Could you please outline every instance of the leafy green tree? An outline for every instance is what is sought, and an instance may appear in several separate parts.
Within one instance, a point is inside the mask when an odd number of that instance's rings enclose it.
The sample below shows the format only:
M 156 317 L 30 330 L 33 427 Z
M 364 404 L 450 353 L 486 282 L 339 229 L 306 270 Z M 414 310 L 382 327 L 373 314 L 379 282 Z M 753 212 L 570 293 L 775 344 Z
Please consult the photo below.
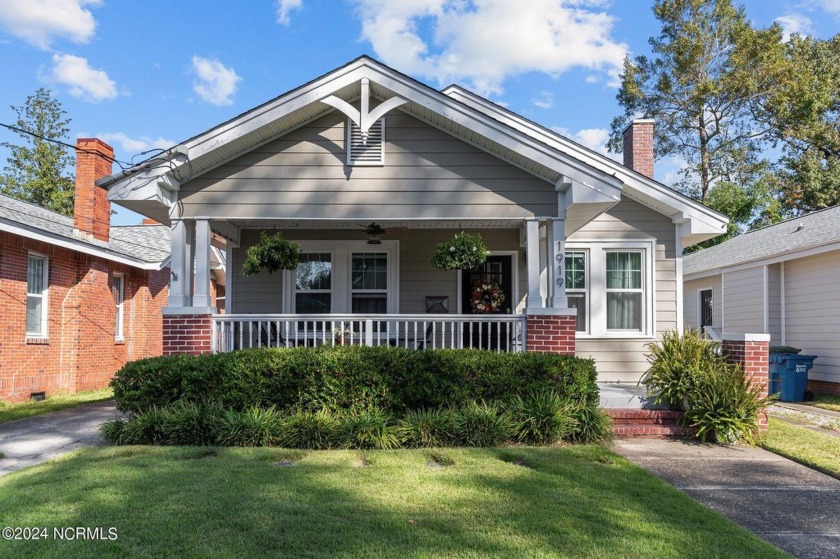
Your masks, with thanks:
M 0 144 L 11 152 L 0 178 L 0 193 L 38 205 L 68 216 L 73 214 L 75 183 L 67 170 L 73 166 L 74 156 L 71 149 L 48 140 L 68 141 L 70 120 L 58 100 L 54 99 L 50 90 L 40 88 L 32 95 L 27 97 L 25 104 L 19 107 L 11 106 L 17 115 L 15 127 L 31 133 L 16 132 L 23 138 L 20 145 L 9 142 Z
M 663 26 L 660 36 L 649 39 L 654 57 L 641 56 L 625 62 L 617 98 L 625 113 L 614 119 L 609 147 L 611 151 L 622 151 L 622 131 L 631 120 L 642 116 L 656 119 L 655 156 L 660 157 L 670 155 L 678 156 L 686 162 L 680 182 L 676 186 L 696 199 L 705 201 L 713 185 L 720 181 L 742 184 L 754 178 L 755 168 L 762 166 L 761 155 L 770 125 L 757 122 L 752 116 L 752 93 L 750 75 L 755 68 L 741 63 L 746 57 L 764 49 L 776 51 L 781 43 L 781 30 L 777 25 L 765 30 L 753 30 L 745 17 L 744 8 L 735 8 L 730 0 L 657 0 L 653 11 Z

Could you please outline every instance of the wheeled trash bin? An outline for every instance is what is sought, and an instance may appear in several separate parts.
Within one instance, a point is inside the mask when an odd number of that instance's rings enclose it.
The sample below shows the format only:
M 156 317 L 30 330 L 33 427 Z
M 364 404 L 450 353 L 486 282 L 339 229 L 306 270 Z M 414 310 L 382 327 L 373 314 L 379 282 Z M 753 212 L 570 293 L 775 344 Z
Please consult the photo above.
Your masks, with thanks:
M 792 353 L 771 353 L 769 356 L 770 394 L 779 394 L 779 400 L 785 402 L 793 402 L 806 400 L 808 372 L 812 367 L 817 356 Z

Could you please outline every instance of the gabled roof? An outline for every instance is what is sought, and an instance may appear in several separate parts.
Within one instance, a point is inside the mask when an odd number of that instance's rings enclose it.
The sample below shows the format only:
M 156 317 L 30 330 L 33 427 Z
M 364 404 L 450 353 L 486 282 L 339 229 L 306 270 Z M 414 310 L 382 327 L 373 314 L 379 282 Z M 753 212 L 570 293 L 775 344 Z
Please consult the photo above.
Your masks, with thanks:
M 592 195 L 587 201 L 600 200 L 607 207 L 625 195 L 671 217 L 681 228 L 681 236 L 688 245 L 723 233 L 727 221 L 725 217 L 621 166 L 606 157 L 586 149 L 555 133 L 528 121 L 460 88 L 450 88 L 441 92 L 363 55 L 343 66 L 190 139 L 160 155 L 126 171 L 98 181 L 98 185 L 109 188 L 109 200 L 166 223 L 169 218 L 169 210 L 175 203 L 180 184 L 335 110 L 325 99 L 332 97 L 350 103 L 361 97 L 361 80 L 369 79 L 371 95 L 381 102 L 397 97 L 408 101 L 397 109 L 450 134 L 555 185 L 559 183 L 580 186 L 579 193 Z
M 809 250 L 840 243 L 840 206 L 835 206 L 806 215 L 742 234 L 720 244 L 686 256 L 683 260 L 683 268 L 684 276 L 716 272 L 723 268 L 778 258 Z
M 110 241 L 107 245 L 88 241 L 79 237 L 73 233 L 74 219 L 50 210 L 0 194 L 0 230 L 39 240 L 88 254 L 146 269 L 158 269 L 170 253 L 170 231 L 168 227 L 160 225 L 126 226 L 110 227 Z

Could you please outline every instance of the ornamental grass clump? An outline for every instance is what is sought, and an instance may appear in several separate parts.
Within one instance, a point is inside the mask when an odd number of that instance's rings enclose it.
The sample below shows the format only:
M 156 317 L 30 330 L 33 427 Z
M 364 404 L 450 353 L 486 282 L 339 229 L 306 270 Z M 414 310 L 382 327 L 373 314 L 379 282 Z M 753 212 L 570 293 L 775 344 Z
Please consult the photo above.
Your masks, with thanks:
M 246 447 L 271 446 L 280 435 L 281 420 L 280 416 L 273 406 L 265 409 L 254 406 L 242 412 L 227 409 L 221 419 L 218 431 L 218 443 L 224 446 L 237 446 Z
M 408 412 L 401 419 L 399 423 L 399 431 L 401 439 L 405 446 L 417 448 L 450 446 L 454 444 L 455 440 L 452 409 L 447 408 L 438 408 L 434 409 L 424 409 Z
M 513 424 L 509 416 L 494 403 L 472 401 L 455 412 L 453 418 L 454 429 L 457 443 L 461 446 L 474 447 L 491 447 L 498 446 L 504 443 L 511 437 L 513 430 Z
M 386 450 L 399 448 L 400 442 L 398 435 L 398 428 L 389 415 L 378 409 L 371 409 L 351 410 L 342 415 L 338 431 L 338 438 L 341 446 L 345 448 Z
M 317 411 L 298 410 L 288 415 L 281 421 L 280 434 L 277 441 L 278 445 L 283 447 L 314 450 L 334 448 L 338 445 L 338 428 L 340 424 L 339 419 L 334 413 L 324 409 Z
M 508 415 L 512 423 L 512 437 L 515 442 L 532 445 L 550 445 L 570 436 L 578 425 L 574 417 L 574 405 L 568 400 L 564 400 L 554 391 L 532 391 L 524 397 L 516 395 L 506 406 Z

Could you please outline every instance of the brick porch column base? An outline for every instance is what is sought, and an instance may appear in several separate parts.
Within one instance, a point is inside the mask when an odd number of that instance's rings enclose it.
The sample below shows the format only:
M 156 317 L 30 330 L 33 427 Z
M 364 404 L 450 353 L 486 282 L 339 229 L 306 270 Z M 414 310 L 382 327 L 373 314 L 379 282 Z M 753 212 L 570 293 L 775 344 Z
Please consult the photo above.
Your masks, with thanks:
M 576 309 L 526 309 L 526 351 L 549 353 L 554 353 L 575 356 Z
M 211 333 L 212 323 L 210 314 L 163 314 L 163 355 L 184 354 L 197 355 L 208 354 L 212 352 L 211 341 Z
M 753 382 L 763 386 L 761 395 L 767 397 L 769 388 L 769 346 L 770 338 L 769 334 L 722 334 L 722 348 L 725 354 L 731 362 L 739 364 Z M 767 428 L 767 413 L 764 409 L 759 416 L 759 427 L 761 432 L 765 432 Z

